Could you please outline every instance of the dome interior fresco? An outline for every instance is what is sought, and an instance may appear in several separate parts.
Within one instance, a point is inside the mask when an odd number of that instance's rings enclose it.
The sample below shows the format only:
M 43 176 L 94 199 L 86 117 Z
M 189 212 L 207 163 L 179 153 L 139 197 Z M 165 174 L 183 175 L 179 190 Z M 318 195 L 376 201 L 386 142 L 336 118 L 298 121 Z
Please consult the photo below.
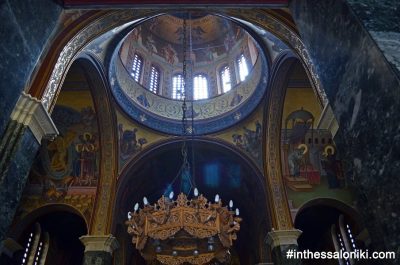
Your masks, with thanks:
M 175 134 L 181 134 L 182 104 L 183 97 L 190 103 L 185 117 L 194 120 L 194 134 L 204 134 L 218 131 L 233 125 L 250 115 L 260 102 L 268 88 L 270 60 L 272 56 L 263 39 L 258 37 L 255 31 L 232 19 L 207 13 L 188 11 L 188 12 L 164 14 L 150 18 L 135 25 L 123 36 L 115 47 L 108 47 L 114 51 L 109 64 L 109 76 L 112 92 L 118 104 L 128 116 L 155 130 Z M 183 56 L 186 52 L 186 86 L 183 88 Z M 184 21 L 186 25 L 186 49 L 183 48 L 183 35 Z
M 201 12 L 191 12 L 189 13 L 176 13 L 154 17 L 136 26 L 126 38 L 121 46 L 119 54 L 124 65 L 128 72 L 131 70 L 135 54 L 137 54 L 148 63 L 156 65 L 161 73 L 160 82 L 160 90 L 157 94 L 168 98 L 172 98 L 171 80 L 173 75 L 182 72 L 183 52 L 183 22 L 186 18 L 186 40 L 187 44 L 186 51 L 186 60 L 188 67 L 188 73 L 193 76 L 200 73 L 206 75 L 208 80 L 208 98 L 214 97 L 224 93 L 218 75 L 224 65 L 228 65 L 231 69 L 232 89 L 239 83 L 238 70 L 232 66 L 242 53 L 246 58 L 246 63 L 249 73 L 258 59 L 259 50 L 255 41 L 248 32 L 238 24 L 226 18 Z M 137 81 L 145 88 L 149 88 L 149 80 L 145 77 Z
M 192 41 L 194 46 L 200 46 L 210 44 L 219 45 L 223 45 L 224 39 L 227 35 L 231 35 L 239 39 L 243 33 L 243 32 L 239 26 L 226 19 L 212 15 L 205 15 L 198 18 L 193 18 L 188 20 L 189 27 L 191 27 Z M 164 41 L 175 44 L 182 45 L 183 27 L 182 28 L 183 21 L 182 16 L 178 17 L 174 15 L 164 15 L 155 18 L 150 21 L 148 27 L 151 33 Z

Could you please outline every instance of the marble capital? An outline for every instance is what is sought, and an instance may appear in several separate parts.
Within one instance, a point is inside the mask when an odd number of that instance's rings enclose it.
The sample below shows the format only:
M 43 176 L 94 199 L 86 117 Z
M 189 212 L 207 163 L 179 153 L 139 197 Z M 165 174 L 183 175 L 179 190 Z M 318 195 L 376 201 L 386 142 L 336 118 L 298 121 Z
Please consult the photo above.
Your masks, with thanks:
M 119 248 L 119 244 L 117 240 L 114 236 L 110 235 L 86 235 L 80 237 L 81 242 L 84 244 L 85 248 L 85 252 L 106 252 L 111 254 L 112 256 L 113 251 Z
M 56 127 L 49 114 L 45 108 L 41 101 L 24 92 L 22 92 L 18 100 L 16 105 L 13 110 L 10 117 L 12 120 L 29 127 L 39 144 L 43 138 L 50 139 L 54 139 L 59 133 Z
M 294 230 L 274 230 L 268 233 L 267 238 L 266 240 L 267 244 L 271 246 L 271 249 L 281 246 L 286 245 L 298 245 L 297 240 L 300 235 L 301 235 L 302 231 L 297 229 L 292 229 Z

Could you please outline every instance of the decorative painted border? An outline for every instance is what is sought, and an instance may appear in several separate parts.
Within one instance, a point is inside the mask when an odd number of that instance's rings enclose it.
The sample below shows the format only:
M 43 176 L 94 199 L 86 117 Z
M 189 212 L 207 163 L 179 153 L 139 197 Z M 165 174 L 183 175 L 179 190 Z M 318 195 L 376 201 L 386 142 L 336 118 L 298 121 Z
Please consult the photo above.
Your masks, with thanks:
M 298 34 L 291 29 L 286 25 L 272 16 L 267 10 L 259 9 L 229 9 L 225 14 L 254 24 L 258 26 L 263 30 L 268 30 L 288 45 L 288 47 L 292 48 L 301 61 L 312 84 L 313 89 L 322 107 L 326 106 L 329 102 L 318 76 L 314 65 L 310 57 L 308 52 Z M 257 31 L 256 27 L 250 27 Z
M 100 174 L 99 183 L 97 189 L 96 199 L 89 229 L 91 235 L 97 235 L 108 234 L 110 230 L 110 226 L 113 214 L 113 205 L 115 193 L 116 178 L 118 170 L 118 149 L 116 127 L 117 129 L 115 113 L 112 107 L 111 100 L 105 74 L 101 64 L 91 54 L 81 54 L 78 59 L 85 70 L 91 73 L 89 76 L 89 81 L 94 88 L 96 88 L 96 93 L 92 93 L 98 119 L 99 131 L 101 132 L 100 139 L 101 150 L 100 163 Z
M 107 14 L 100 18 L 83 29 L 68 42 L 61 52 L 50 77 L 46 88 L 41 100 L 46 108 L 50 110 L 58 94 L 65 75 L 68 70 L 70 65 L 80 50 L 96 37 L 107 31 L 119 26 L 137 19 L 142 19 L 154 15 L 158 15 L 152 10 L 141 9 L 139 10 L 130 10 L 116 11 Z M 267 11 L 260 9 L 231 9 L 224 12 L 213 10 L 209 10 L 210 13 L 221 14 L 221 13 L 231 17 L 236 21 L 239 19 L 254 23 L 260 27 L 268 30 L 286 43 L 289 47 L 293 48 L 301 59 L 312 82 L 313 88 L 318 96 L 321 105 L 325 106 L 328 102 L 327 98 L 309 55 L 297 33 L 296 33 L 284 24 L 272 16 Z
M 109 72 L 109 77 L 111 86 L 111 90 L 117 102 L 127 115 L 138 122 L 158 131 L 178 135 L 182 134 L 182 126 L 181 122 L 182 112 L 181 108 L 182 102 L 158 96 L 139 85 L 131 78 L 123 65 L 118 54 L 119 46 L 115 50 L 110 63 Z M 227 128 L 239 122 L 248 116 L 258 105 L 262 99 L 268 85 L 268 64 L 265 57 L 261 52 L 251 74 L 245 81 L 227 93 L 207 100 L 194 101 L 194 113 L 199 113 L 199 117 L 194 117 L 194 134 L 199 135 L 211 133 Z M 243 97 L 240 103 L 232 107 L 228 106 L 236 93 Z M 141 105 L 138 100 L 138 96 L 144 96 L 150 102 L 147 108 Z M 206 114 L 206 110 L 210 108 L 215 109 Z M 166 108 L 171 109 L 170 113 L 166 113 Z M 191 105 L 189 102 L 189 109 Z
M 289 230 L 293 228 L 292 220 L 282 176 L 281 159 L 281 137 L 282 115 L 288 80 L 287 77 L 290 70 L 293 65 L 298 59 L 291 52 L 287 52 L 281 54 L 276 60 L 272 68 L 272 81 L 268 103 L 266 106 L 266 115 L 264 123 L 266 128 L 265 130 L 266 140 L 264 147 L 266 165 L 265 169 L 268 180 L 271 197 L 274 206 L 273 213 L 276 223 L 274 228 L 278 230 Z M 268 155 L 266 152 L 268 149 Z
M 61 89 L 62 84 L 66 74 L 68 71 L 70 66 L 78 54 L 91 40 L 105 32 L 113 29 L 125 23 L 130 22 L 136 18 L 144 18 L 155 11 L 139 9 L 141 10 L 130 10 L 116 11 L 106 14 L 84 28 L 67 43 L 61 52 L 55 65 L 41 100 L 46 109 L 51 110 Z

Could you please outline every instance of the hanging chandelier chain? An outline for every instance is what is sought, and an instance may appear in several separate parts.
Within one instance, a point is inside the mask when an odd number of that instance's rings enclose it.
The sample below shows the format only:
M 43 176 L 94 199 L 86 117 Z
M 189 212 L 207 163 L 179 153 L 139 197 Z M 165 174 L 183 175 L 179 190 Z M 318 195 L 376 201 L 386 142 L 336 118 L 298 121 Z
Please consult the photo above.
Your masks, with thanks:
M 183 163 L 184 167 L 190 168 L 189 167 L 189 165 L 187 155 L 187 145 L 186 141 L 187 135 L 187 120 L 186 116 L 187 112 L 187 99 L 186 101 L 187 93 L 187 24 L 186 19 L 183 19 L 183 61 L 182 59 L 183 67 L 182 71 L 183 77 L 183 87 L 182 92 L 183 96 L 182 113 L 182 120 L 183 138 L 184 136 L 182 148 Z
M 182 117 L 183 129 L 183 134 L 185 135 L 187 134 L 186 125 L 186 118 L 187 104 L 186 100 L 187 92 L 187 57 L 187 50 L 186 52 L 187 46 L 186 36 L 187 26 L 186 19 L 184 19 L 183 22 L 183 61 L 182 59 L 183 65 L 183 70 L 182 68 L 183 74 L 183 85 L 182 89 L 183 99 L 182 109 L 183 113 Z
M 141 253 L 143 257 L 151 263 L 155 262 L 167 265 L 199 264 L 209 264 L 214 260 L 221 262 L 228 262 L 230 254 L 229 250 L 237 238 L 237 233 L 240 229 L 241 216 L 239 218 L 239 209 L 232 211 L 233 201 L 229 202 L 229 208 L 223 205 L 219 195 L 215 195 L 214 202 L 208 201 L 198 190 L 195 184 L 194 123 L 193 73 L 194 63 L 192 56 L 192 29 L 191 14 L 189 11 L 187 16 L 183 18 L 183 40 L 181 96 L 182 101 L 182 145 L 181 150 L 183 162 L 177 174 L 168 187 L 172 187 L 176 180 L 180 177 L 180 192 L 175 200 L 173 190 L 169 191 L 168 197 L 164 195 L 152 206 L 146 197 L 143 198 L 143 208 L 139 210 L 139 203 L 135 204 L 133 212 L 128 212 L 127 231 L 132 237 L 132 242 Z M 191 159 L 189 164 L 188 155 L 188 140 L 191 145 Z M 193 197 L 188 199 L 188 196 L 193 188 Z M 182 249 L 186 244 L 190 250 Z M 188 108 L 187 100 L 191 101 Z M 186 24 L 189 18 L 189 25 Z

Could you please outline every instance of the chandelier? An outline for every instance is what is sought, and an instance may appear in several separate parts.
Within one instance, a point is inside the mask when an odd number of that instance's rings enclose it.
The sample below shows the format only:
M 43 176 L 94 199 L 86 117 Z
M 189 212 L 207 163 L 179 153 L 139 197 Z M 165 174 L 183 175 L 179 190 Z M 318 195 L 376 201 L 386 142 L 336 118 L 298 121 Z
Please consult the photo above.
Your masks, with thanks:
M 230 200 L 228 206 L 223 206 L 220 196 L 216 194 L 213 203 L 202 195 L 195 186 L 193 174 L 190 174 L 190 164 L 187 158 L 187 149 L 186 140 L 188 131 L 193 135 L 193 114 L 192 118 L 192 127 L 188 129 L 186 115 L 187 109 L 186 98 L 187 78 L 186 69 L 187 65 L 186 58 L 186 18 L 183 18 L 183 99 L 182 110 L 183 143 L 182 148 L 183 163 L 174 182 L 178 176 L 181 180 L 181 191 L 175 199 L 173 190 L 166 196 L 162 195 L 155 204 L 151 205 L 146 197 L 143 198 L 143 208 L 139 209 L 139 204 L 135 203 L 133 212 L 128 212 L 127 230 L 135 247 L 149 263 L 158 263 L 170 265 L 189 264 L 206 264 L 216 260 L 220 262 L 226 262 L 230 257 L 229 249 L 232 247 L 233 241 L 237 239 L 237 233 L 240 229 L 239 209 L 233 210 L 233 201 Z M 188 196 L 194 186 L 192 197 Z M 189 185 L 189 189 L 185 188 L 185 183 Z M 182 187 L 186 191 L 182 193 Z

